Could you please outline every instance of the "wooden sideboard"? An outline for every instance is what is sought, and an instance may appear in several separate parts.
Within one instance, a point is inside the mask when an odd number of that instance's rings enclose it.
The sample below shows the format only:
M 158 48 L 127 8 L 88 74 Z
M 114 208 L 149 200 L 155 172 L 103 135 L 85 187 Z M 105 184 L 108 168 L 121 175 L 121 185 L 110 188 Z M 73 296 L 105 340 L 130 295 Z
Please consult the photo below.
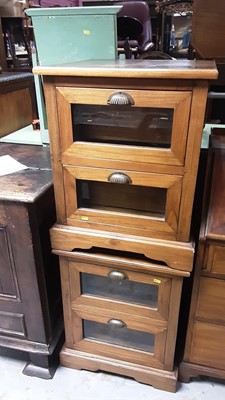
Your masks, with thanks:
M 9 355 L 19 354 L 28 361 L 24 370 L 24 374 L 41 377 L 47 379 L 53 376 L 57 363 L 57 356 L 62 344 L 63 324 L 61 304 L 61 293 L 58 262 L 57 257 L 51 254 L 51 248 L 49 234 L 49 229 L 55 220 L 55 207 L 50 160 L 48 149 L 38 146 L 6 144 L 0 143 L 0 156 L 9 155 L 29 167 L 27 170 L 0 177 L 1 192 L 0 197 L 0 354 Z
M 214 133 L 211 136 L 205 185 L 204 203 L 201 227 L 196 262 L 191 307 L 190 311 L 184 357 L 179 369 L 180 380 L 187 383 L 191 377 L 202 375 L 225 379 L 225 354 L 223 350 L 225 335 L 225 319 L 224 315 L 225 299 L 225 219 L 224 215 L 225 193 L 225 138 L 223 129 L 213 129 Z
M 61 355 L 61 364 L 72 368 L 96 370 L 100 369 L 129 376 L 158 388 L 170 391 L 176 391 L 177 373 L 174 358 L 179 310 L 183 277 L 188 277 L 192 269 L 194 250 L 190 237 L 190 224 L 207 94 L 208 80 L 216 78 L 217 72 L 213 62 L 183 62 L 118 60 L 85 62 L 67 66 L 35 67 L 34 72 L 43 75 L 47 109 L 57 215 L 57 223 L 51 228 L 51 240 L 53 251 L 60 259 L 66 339 Z

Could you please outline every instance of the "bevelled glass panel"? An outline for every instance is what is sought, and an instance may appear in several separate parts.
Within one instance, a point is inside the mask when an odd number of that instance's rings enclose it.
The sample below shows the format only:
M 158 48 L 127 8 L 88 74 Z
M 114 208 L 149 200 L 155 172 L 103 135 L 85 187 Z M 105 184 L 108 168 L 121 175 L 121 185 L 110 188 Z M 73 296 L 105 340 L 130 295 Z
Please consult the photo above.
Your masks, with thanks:
M 80 180 L 76 180 L 77 200 L 78 208 L 100 209 L 100 210 L 148 216 L 165 220 L 166 199 L 167 189 L 163 188 L 159 188 L 133 185 L 123 185 L 116 183 L 111 183 L 94 181 Z
M 95 340 L 129 348 L 133 348 L 139 350 L 146 351 L 152 353 L 154 352 L 154 341 L 155 337 L 153 334 L 129 329 L 126 327 L 121 328 L 119 327 L 88 320 L 83 320 L 83 334 L 84 338 L 89 339 Z
M 96 296 L 100 297 L 109 298 L 122 301 L 131 303 L 140 304 L 153 308 L 157 308 L 158 298 L 158 286 L 154 285 L 135 282 L 125 278 L 124 280 L 114 280 L 107 276 L 100 276 L 92 274 L 85 273 L 81 273 L 81 286 L 82 294 L 87 294 Z M 126 273 L 121 273 L 125 274 L 126 277 Z
M 137 146 L 167 148 L 171 148 L 171 142 L 173 118 L 173 109 L 142 107 L 123 106 L 113 105 L 108 106 L 92 105 L 82 105 L 72 105 L 73 125 L 73 138 L 74 142 L 79 141 L 112 144 L 119 144 Z

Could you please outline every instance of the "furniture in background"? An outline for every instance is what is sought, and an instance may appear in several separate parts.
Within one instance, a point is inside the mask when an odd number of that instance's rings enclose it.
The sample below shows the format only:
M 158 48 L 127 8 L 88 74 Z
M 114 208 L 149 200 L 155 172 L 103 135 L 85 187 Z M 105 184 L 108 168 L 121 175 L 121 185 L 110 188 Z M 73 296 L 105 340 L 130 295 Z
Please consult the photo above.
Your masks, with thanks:
M 33 120 L 36 116 L 36 105 L 34 83 L 33 74 L 28 72 L 16 72 L 12 73 L 2 72 L 0 76 L 0 107 L 1 113 L 0 134 L 0 138 L 11 133 L 32 123 Z
M 214 3 L 209 0 L 195 0 L 193 4 L 193 24 L 191 41 L 191 45 L 196 54 L 197 57 L 203 59 L 225 59 L 225 44 L 223 39 L 225 34 L 225 27 L 223 21 L 223 17 L 225 13 L 225 4 L 223 0 L 218 0 Z
M 82 4 L 82 0 L 32 0 L 32 6 L 38 6 L 43 8 L 50 7 L 72 7 L 81 6 Z
M 2 66 L 4 71 L 31 71 L 31 43 L 33 39 L 33 34 L 32 27 L 28 25 L 28 18 L 26 18 L 24 14 L 20 17 L 10 16 L 10 12 L 4 16 L 0 14 L 0 33 L 1 37 L 0 46 L 0 63 Z
M 121 6 L 112 6 L 110 7 L 100 7 L 96 9 L 93 7 L 87 7 L 36 9 L 27 9 L 26 13 L 32 20 L 36 45 L 36 52 L 32 53 L 33 66 L 39 65 L 43 66 L 89 59 L 115 59 L 117 56 L 116 15 Z M 47 124 L 45 104 L 41 77 L 35 76 L 35 85 L 38 111 L 40 122 L 40 130 L 43 143 L 49 143 L 48 128 Z
M 26 19 L 18 17 L 1 17 L 2 31 L 2 35 L 3 33 L 5 51 L 7 66 L 7 70 L 24 70 L 31 71 L 31 52 L 30 45 L 29 36 L 25 29 Z
M 49 234 L 49 229 L 55 220 L 55 206 L 50 159 L 48 149 L 41 146 L 31 146 L 0 143 L 0 156 L 9 155 L 29 167 L 27 170 L 0 177 L 1 192 L 0 197 L 0 353 L 5 355 L 20 352 L 28 362 L 23 372 L 28 375 L 36 376 L 47 379 L 53 376 L 57 363 L 57 357 L 62 344 L 63 330 L 63 322 L 61 304 L 61 294 L 58 261 L 56 257 L 52 255 Z
M 225 319 L 224 315 L 225 299 L 225 225 L 224 212 L 225 190 L 225 142 L 224 129 L 217 128 L 212 130 L 209 149 L 207 170 L 203 203 L 203 210 L 195 270 L 190 313 L 189 318 L 184 356 L 179 368 L 179 379 L 183 382 L 189 382 L 190 378 L 202 375 L 225 379 L 225 355 L 223 350 L 225 337 Z
M 87 59 L 110 59 L 114 60 L 117 56 L 117 39 L 115 27 L 116 23 L 116 15 L 122 6 L 110 6 L 108 7 L 100 7 L 96 8 L 92 7 L 57 8 L 39 9 L 27 9 L 26 13 L 32 20 L 37 51 L 38 60 L 38 64 L 42 66 L 86 60 Z
M 64 306 L 64 315 L 66 339 L 61 355 L 61 365 L 77 369 L 102 370 L 129 376 L 158 388 L 170 391 L 176 391 L 177 375 L 174 357 L 180 301 L 183 278 L 189 276 L 192 269 L 194 250 L 193 244 L 190 240 L 190 226 L 208 85 L 208 79 L 216 79 L 217 73 L 213 62 L 194 62 L 127 60 L 105 61 L 94 60 L 67 66 L 36 67 L 33 72 L 42 75 L 44 79 L 57 214 L 57 222 L 51 229 L 51 240 L 53 252 L 59 255 Z
M 152 31 L 150 15 L 149 8 L 148 4 L 144 1 L 123 1 L 116 4 L 123 6 L 117 15 L 117 23 L 118 45 L 118 53 L 121 54 L 125 52 L 126 58 L 131 58 L 132 54 L 136 58 L 141 54 L 148 52 L 155 47 L 152 41 Z
M 171 55 L 176 58 L 188 58 L 189 52 L 189 46 L 191 35 L 192 24 L 193 4 L 193 0 L 159 0 L 155 2 L 156 4 L 156 10 L 161 16 L 161 31 L 160 50 Z
M 158 14 L 155 9 L 155 0 L 145 0 L 148 5 L 150 12 L 150 21 L 152 28 L 152 40 L 154 44 L 154 48 L 155 50 L 159 50 L 159 44 L 161 28 L 161 14 Z M 109 0 L 111 1 L 105 0 L 83 0 L 82 2 L 82 6 L 86 7 L 87 6 L 103 6 L 116 5 L 121 1 L 119 0 Z M 135 3 L 136 3 L 143 0 L 136 0 Z M 130 0 L 124 0 L 123 2 L 128 1 Z
M 193 6 L 193 24 L 191 40 L 191 50 L 190 57 L 200 59 L 215 59 L 219 74 L 217 81 L 211 84 L 209 96 L 207 121 L 221 124 L 225 124 L 224 106 L 225 108 L 225 47 L 224 40 L 225 30 L 223 17 L 225 13 L 225 2 L 221 0 L 216 1 L 215 3 L 209 0 L 204 1 L 200 0 L 195 0 Z

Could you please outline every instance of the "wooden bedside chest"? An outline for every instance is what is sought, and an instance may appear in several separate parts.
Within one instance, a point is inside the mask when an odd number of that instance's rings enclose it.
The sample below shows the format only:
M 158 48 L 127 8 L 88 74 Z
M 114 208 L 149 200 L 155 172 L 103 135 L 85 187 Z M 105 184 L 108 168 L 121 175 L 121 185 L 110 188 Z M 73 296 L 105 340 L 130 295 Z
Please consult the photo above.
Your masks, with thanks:
M 210 139 L 211 145 L 209 151 L 207 171 L 205 186 L 204 205 L 199 243 L 198 247 L 192 296 L 184 358 L 180 366 L 179 371 L 181 381 L 188 382 L 191 377 L 202 375 L 225 379 L 225 354 L 223 350 L 225 335 L 225 317 L 224 313 L 225 303 L 225 214 L 224 210 L 225 198 L 225 139 L 224 135 L 218 135 L 219 131 L 224 132 L 224 129 L 216 129 L 216 135 L 212 134 Z
M 208 79 L 215 78 L 217 73 L 213 63 L 138 61 L 96 61 L 64 66 L 38 67 L 33 72 L 43 74 L 47 107 L 57 213 L 57 223 L 50 229 L 53 252 L 59 255 L 64 303 L 64 313 L 66 332 L 66 342 L 61 354 L 61 363 L 72 368 L 100 369 L 130 376 L 159 388 L 172 391 L 176 389 L 177 371 L 174 365 L 174 356 L 179 308 L 183 277 L 189 275 L 192 268 L 194 248 L 190 240 L 190 226 L 208 83 Z

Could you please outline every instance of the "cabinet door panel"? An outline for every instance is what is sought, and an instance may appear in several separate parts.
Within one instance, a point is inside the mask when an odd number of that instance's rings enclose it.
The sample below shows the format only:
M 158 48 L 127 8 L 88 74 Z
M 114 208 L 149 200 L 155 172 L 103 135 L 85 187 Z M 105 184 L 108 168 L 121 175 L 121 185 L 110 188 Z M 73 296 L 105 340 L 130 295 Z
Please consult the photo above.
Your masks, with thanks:
M 208 253 L 206 254 L 207 258 L 206 263 L 206 267 L 207 271 L 212 273 L 224 275 L 225 277 L 225 247 L 216 245 L 210 245 L 208 249 Z
M 225 324 L 225 315 L 224 311 L 225 307 L 225 281 L 217 279 L 211 278 L 201 277 L 199 291 L 197 307 L 196 316 L 198 318 L 203 318 L 212 322 Z
M 196 321 L 194 326 L 193 337 L 191 348 L 190 357 L 191 361 L 194 363 L 205 365 L 209 367 L 225 369 L 225 354 L 224 350 L 225 330 L 225 326 L 206 323 Z
M 25 321 L 24 315 L 19 313 L 9 312 L 0 311 L 0 334 L 13 336 L 17 336 L 21 338 L 25 338 L 26 336 Z
M 2 296 L 11 298 L 11 297 L 16 299 L 18 295 L 18 291 L 16 290 L 17 286 L 17 281 L 12 253 L 10 245 L 10 239 L 7 234 L 7 230 L 6 226 L 0 226 L 0 252 L 1 256 L 0 275 L 0 298 Z
M 128 162 L 147 163 L 182 166 L 184 165 L 187 137 L 187 131 L 191 100 L 191 92 L 132 90 L 125 91 L 106 89 L 89 89 L 67 88 L 57 87 L 60 131 L 63 157 L 63 163 L 74 165 L 77 157 L 81 158 L 120 160 Z M 120 105 L 120 100 L 116 100 L 122 96 L 126 105 Z M 127 104 L 127 99 L 131 99 L 131 105 Z

